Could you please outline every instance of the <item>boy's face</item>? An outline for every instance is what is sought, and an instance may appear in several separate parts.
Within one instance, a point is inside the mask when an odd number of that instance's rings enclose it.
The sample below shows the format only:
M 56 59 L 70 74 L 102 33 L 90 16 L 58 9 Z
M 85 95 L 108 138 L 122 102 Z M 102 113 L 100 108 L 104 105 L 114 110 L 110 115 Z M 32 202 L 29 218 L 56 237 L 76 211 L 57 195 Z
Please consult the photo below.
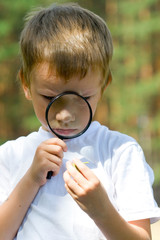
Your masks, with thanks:
M 45 130 L 49 130 L 46 122 L 45 115 L 46 108 L 52 98 L 63 92 L 72 91 L 76 92 L 87 99 L 92 109 L 93 115 L 94 115 L 98 102 L 101 96 L 101 76 L 100 71 L 89 71 L 83 79 L 79 79 L 79 77 L 74 76 L 66 82 L 62 79 L 56 75 L 56 71 L 54 69 L 51 71 L 48 63 L 43 63 L 34 68 L 31 75 L 30 84 L 30 89 L 25 85 L 25 81 L 23 81 L 23 88 L 27 99 L 32 100 L 33 106 L 37 117 Z M 59 114 L 61 117 L 60 121 L 57 119 L 62 125 L 58 127 L 63 131 L 64 127 L 63 127 L 67 117 L 67 128 L 65 124 L 65 130 L 75 128 L 76 123 L 74 123 L 74 118 L 72 115 L 72 111 L 67 111 L 63 111 L 63 114 Z M 82 113 L 79 110 L 79 116 L 75 117 L 81 118 Z M 80 126 L 76 126 L 77 129 L 81 127 Z

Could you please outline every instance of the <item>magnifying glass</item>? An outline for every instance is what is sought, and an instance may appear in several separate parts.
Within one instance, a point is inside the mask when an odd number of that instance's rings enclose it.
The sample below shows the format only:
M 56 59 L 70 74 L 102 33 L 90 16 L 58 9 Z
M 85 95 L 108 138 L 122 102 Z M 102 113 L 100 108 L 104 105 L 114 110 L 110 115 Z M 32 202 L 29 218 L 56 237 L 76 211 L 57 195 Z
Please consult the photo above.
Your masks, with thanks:
M 64 139 L 72 139 L 77 137 L 81 135 L 87 130 L 91 123 L 92 119 L 92 110 L 90 105 L 86 98 L 73 91 L 69 91 L 61 93 L 52 99 L 48 106 L 47 106 L 45 115 L 48 126 L 53 133 L 58 137 L 63 140 Z M 52 171 L 49 171 L 46 179 L 50 179 L 53 173 Z

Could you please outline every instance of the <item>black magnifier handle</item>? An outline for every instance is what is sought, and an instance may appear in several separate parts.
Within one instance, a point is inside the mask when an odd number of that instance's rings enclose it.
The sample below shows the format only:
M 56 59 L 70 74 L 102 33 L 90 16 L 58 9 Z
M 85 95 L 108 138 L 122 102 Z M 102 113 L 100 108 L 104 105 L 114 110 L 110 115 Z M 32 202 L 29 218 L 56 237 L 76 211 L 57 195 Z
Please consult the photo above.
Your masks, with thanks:
M 47 179 L 51 179 L 52 175 L 53 175 L 53 171 L 49 171 L 47 174 Z
M 47 174 L 47 178 L 46 176 L 47 179 L 51 179 L 52 175 L 53 175 L 53 171 L 49 171 Z M 63 140 L 63 138 L 60 138 L 59 136 L 59 138 Z

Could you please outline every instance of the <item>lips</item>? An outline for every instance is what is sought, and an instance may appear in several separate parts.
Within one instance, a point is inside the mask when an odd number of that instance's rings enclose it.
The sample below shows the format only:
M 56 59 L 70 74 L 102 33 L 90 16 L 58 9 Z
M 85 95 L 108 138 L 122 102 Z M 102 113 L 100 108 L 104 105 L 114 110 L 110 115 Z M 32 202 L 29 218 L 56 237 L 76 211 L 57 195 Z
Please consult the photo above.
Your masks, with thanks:
M 60 135 L 67 135 L 65 136 L 69 135 L 67 136 L 72 135 L 76 134 L 77 129 L 54 129 L 54 132 Z

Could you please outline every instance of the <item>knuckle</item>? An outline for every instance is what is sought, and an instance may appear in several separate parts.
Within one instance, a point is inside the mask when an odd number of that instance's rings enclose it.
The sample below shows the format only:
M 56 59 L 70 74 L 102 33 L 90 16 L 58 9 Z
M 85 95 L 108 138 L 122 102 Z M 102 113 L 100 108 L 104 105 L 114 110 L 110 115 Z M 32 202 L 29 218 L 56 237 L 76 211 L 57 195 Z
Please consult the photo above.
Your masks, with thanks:
M 54 144 L 58 142 L 58 138 L 54 137 L 56 138 L 51 138 L 49 141 Z
M 97 177 L 96 180 L 95 178 L 93 182 L 94 188 L 96 188 L 100 186 L 100 184 L 101 184 L 99 179 Z
M 57 154 L 61 155 L 62 153 L 62 148 L 59 146 L 57 146 L 56 149 Z
M 94 190 L 94 188 L 92 184 L 88 184 L 84 186 L 85 193 L 87 194 L 92 191 Z
M 44 154 L 45 154 L 43 148 L 40 146 L 39 145 L 36 151 L 36 154 L 38 158 L 43 158 Z
M 82 189 L 81 190 L 79 193 L 79 198 L 84 198 L 85 197 L 87 193 L 86 190 Z
M 37 152 L 38 152 L 40 153 L 44 151 L 44 143 L 41 143 L 37 148 Z
M 97 179 L 93 180 L 92 182 L 90 182 L 86 185 L 84 189 L 85 189 L 86 193 L 92 192 L 93 191 L 98 188 L 99 188 L 100 184 L 100 183 L 99 179 Z
M 43 148 L 42 144 L 40 144 L 37 148 L 37 152 L 41 152 Z
M 62 140 L 58 138 L 53 138 L 52 143 L 53 141 L 53 144 L 59 145 L 59 143 L 60 145 Z

